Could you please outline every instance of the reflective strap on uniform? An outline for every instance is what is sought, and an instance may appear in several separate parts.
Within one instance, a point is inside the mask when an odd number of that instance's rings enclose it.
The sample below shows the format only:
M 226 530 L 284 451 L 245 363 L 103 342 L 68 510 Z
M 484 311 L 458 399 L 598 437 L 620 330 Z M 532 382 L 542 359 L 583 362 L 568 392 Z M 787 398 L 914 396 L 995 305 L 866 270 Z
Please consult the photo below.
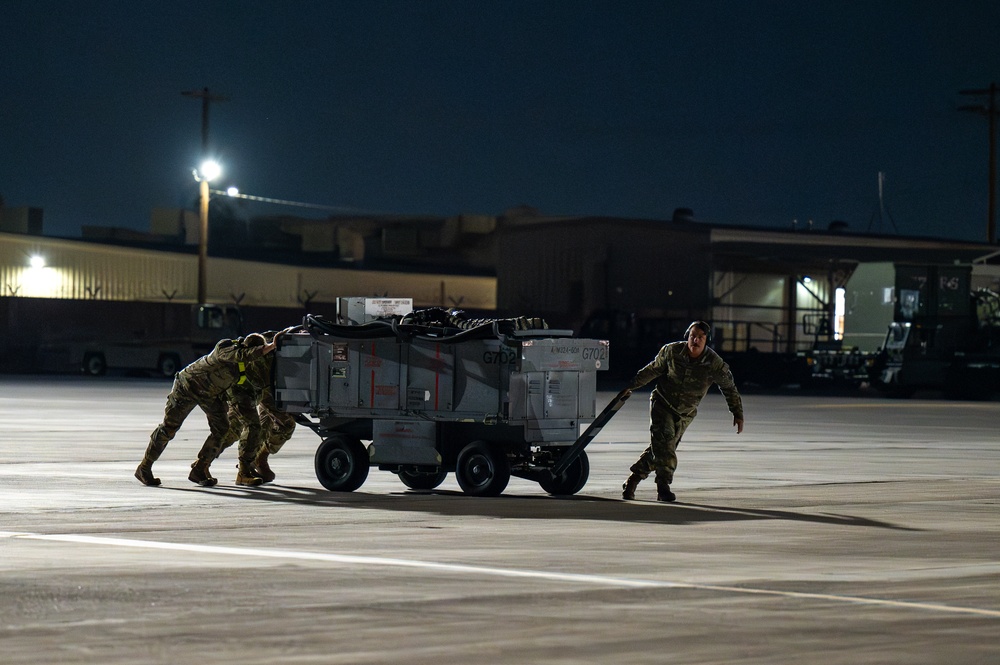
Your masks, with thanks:
M 241 361 L 242 362 L 238 362 L 238 368 L 240 373 L 240 377 L 236 384 L 240 385 L 246 382 L 247 380 L 245 363 Z

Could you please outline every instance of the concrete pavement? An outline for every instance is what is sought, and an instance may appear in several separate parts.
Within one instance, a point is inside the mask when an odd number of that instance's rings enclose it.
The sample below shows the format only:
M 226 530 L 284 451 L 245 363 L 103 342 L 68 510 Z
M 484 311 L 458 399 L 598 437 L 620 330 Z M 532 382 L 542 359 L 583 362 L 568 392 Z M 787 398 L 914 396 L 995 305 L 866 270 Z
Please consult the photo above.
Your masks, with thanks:
M 720 394 L 710 395 L 680 448 L 676 505 L 657 504 L 652 480 L 641 485 L 636 503 L 618 499 L 627 468 L 646 444 L 646 399 L 636 394 L 589 448 L 592 478 L 575 498 L 550 498 L 535 484 L 514 478 L 503 496 L 484 500 L 463 496 L 452 476 L 435 492 L 409 491 L 391 474 L 374 470 L 360 491 L 339 495 L 322 489 L 311 467 L 319 437 L 301 428 L 273 461 L 277 482 L 260 488 L 236 487 L 234 448 L 212 467 L 221 485 L 205 490 L 186 481 L 189 465 L 208 430 L 200 412 L 194 413 L 154 468 L 164 487 L 142 487 L 131 474 L 161 413 L 170 383 L 154 380 L 0 376 L 0 644 L 3 663 L 515 663 L 1000 663 L 1000 519 L 1000 443 L 997 402 L 897 401 L 870 398 L 746 395 L 747 430 L 737 437 Z

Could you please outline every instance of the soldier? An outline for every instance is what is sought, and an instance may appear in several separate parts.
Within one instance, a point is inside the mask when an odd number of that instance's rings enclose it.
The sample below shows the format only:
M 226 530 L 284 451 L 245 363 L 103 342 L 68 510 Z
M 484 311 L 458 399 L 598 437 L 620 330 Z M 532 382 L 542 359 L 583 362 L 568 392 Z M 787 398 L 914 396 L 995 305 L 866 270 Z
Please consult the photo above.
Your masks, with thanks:
M 225 435 L 219 439 L 219 445 L 215 452 L 215 458 L 219 457 L 223 451 L 235 442 L 239 440 L 236 485 L 257 486 L 264 483 L 254 464 L 256 455 L 263 442 L 264 433 L 257 409 L 258 395 L 263 391 L 269 392 L 271 359 L 271 354 L 247 364 L 246 371 L 248 380 L 234 385 L 227 390 L 224 396 L 227 406 L 228 429 Z
M 638 483 L 655 472 L 658 501 L 671 502 L 677 500 L 670 487 L 677 464 L 676 449 L 685 431 L 697 414 L 697 407 L 713 383 L 718 385 L 726 399 L 738 433 L 742 433 L 744 424 L 742 403 L 729 367 L 715 351 L 707 346 L 711 333 L 710 325 L 703 321 L 694 321 L 685 331 L 685 340 L 664 345 L 653 360 L 639 371 L 626 389 L 630 393 L 656 379 L 656 384 L 651 394 L 650 417 L 651 444 L 630 468 L 631 474 L 623 485 L 623 499 L 633 500 Z
M 235 340 L 221 340 L 211 352 L 190 364 L 178 373 L 166 403 L 163 421 L 154 429 L 142 460 L 135 471 L 135 477 L 146 486 L 160 486 L 160 480 L 152 475 L 151 466 L 158 459 L 185 419 L 197 405 L 207 414 L 210 431 L 189 476 L 189 480 L 201 486 L 214 486 L 218 481 L 210 475 L 209 466 L 216 457 L 222 438 L 229 429 L 225 393 L 231 386 L 248 382 L 247 368 L 255 361 L 268 356 L 275 348 L 280 332 L 270 344 L 259 333 Z M 237 477 L 237 483 L 255 477 L 250 466 L 251 460 L 241 460 L 241 472 Z
M 251 380 L 241 385 L 234 386 L 227 392 L 230 428 L 224 439 L 218 454 L 239 440 L 239 459 L 250 458 L 256 476 L 264 483 L 270 483 L 276 478 L 267 461 L 268 456 L 277 453 L 294 432 L 295 420 L 293 415 L 279 411 L 275 405 L 273 393 L 273 355 L 266 355 L 247 369 Z M 268 342 L 272 341 L 276 333 L 269 331 L 261 334 Z

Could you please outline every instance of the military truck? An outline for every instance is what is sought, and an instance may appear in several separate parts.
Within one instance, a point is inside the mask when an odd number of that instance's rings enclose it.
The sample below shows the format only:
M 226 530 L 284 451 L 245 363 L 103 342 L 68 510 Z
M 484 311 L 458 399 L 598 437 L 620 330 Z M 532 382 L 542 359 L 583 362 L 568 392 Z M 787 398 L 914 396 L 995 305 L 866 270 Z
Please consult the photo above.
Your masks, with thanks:
M 212 349 L 218 340 L 239 335 L 243 326 L 242 311 L 234 305 L 131 301 L 28 298 L 2 298 L 0 304 L 3 320 L 11 334 L 0 345 L 0 362 L 6 370 L 22 371 L 75 372 L 98 377 L 112 370 L 144 371 L 158 376 L 171 377 L 183 367 Z
M 920 390 L 943 391 L 947 397 L 969 399 L 987 399 L 1000 389 L 1000 294 L 989 288 L 972 286 L 978 267 L 966 265 L 945 266 L 890 264 L 892 279 L 881 291 L 884 307 L 893 313 L 883 345 L 872 368 L 872 384 L 889 395 L 907 397 Z
M 596 374 L 608 368 L 609 350 L 607 341 L 574 338 L 571 331 L 551 330 L 536 318 L 466 320 L 453 311 L 434 309 L 381 317 L 338 316 L 337 321 L 306 315 L 301 332 L 284 335 L 276 352 L 274 389 L 277 407 L 294 415 L 323 439 L 315 454 L 315 472 L 322 486 L 333 491 L 354 491 L 364 483 L 371 467 L 393 472 L 407 488 L 434 490 L 453 472 L 462 491 L 473 496 L 501 495 L 512 476 L 533 480 L 550 494 L 571 495 L 581 490 L 589 476 L 589 460 L 578 442 L 582 420 L 595 418 Z

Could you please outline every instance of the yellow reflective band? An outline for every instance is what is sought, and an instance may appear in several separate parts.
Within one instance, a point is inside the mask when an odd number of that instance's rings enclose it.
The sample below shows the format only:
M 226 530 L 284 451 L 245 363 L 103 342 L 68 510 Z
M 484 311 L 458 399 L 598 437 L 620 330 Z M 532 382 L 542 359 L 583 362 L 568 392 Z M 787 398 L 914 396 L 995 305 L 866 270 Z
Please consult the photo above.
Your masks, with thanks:
M 240 373 L 240 377 L 237 383 L 239 386 L 247 381 L 245 362 L 240 361 L 242 362 L 238 362 L 238 368 Z

